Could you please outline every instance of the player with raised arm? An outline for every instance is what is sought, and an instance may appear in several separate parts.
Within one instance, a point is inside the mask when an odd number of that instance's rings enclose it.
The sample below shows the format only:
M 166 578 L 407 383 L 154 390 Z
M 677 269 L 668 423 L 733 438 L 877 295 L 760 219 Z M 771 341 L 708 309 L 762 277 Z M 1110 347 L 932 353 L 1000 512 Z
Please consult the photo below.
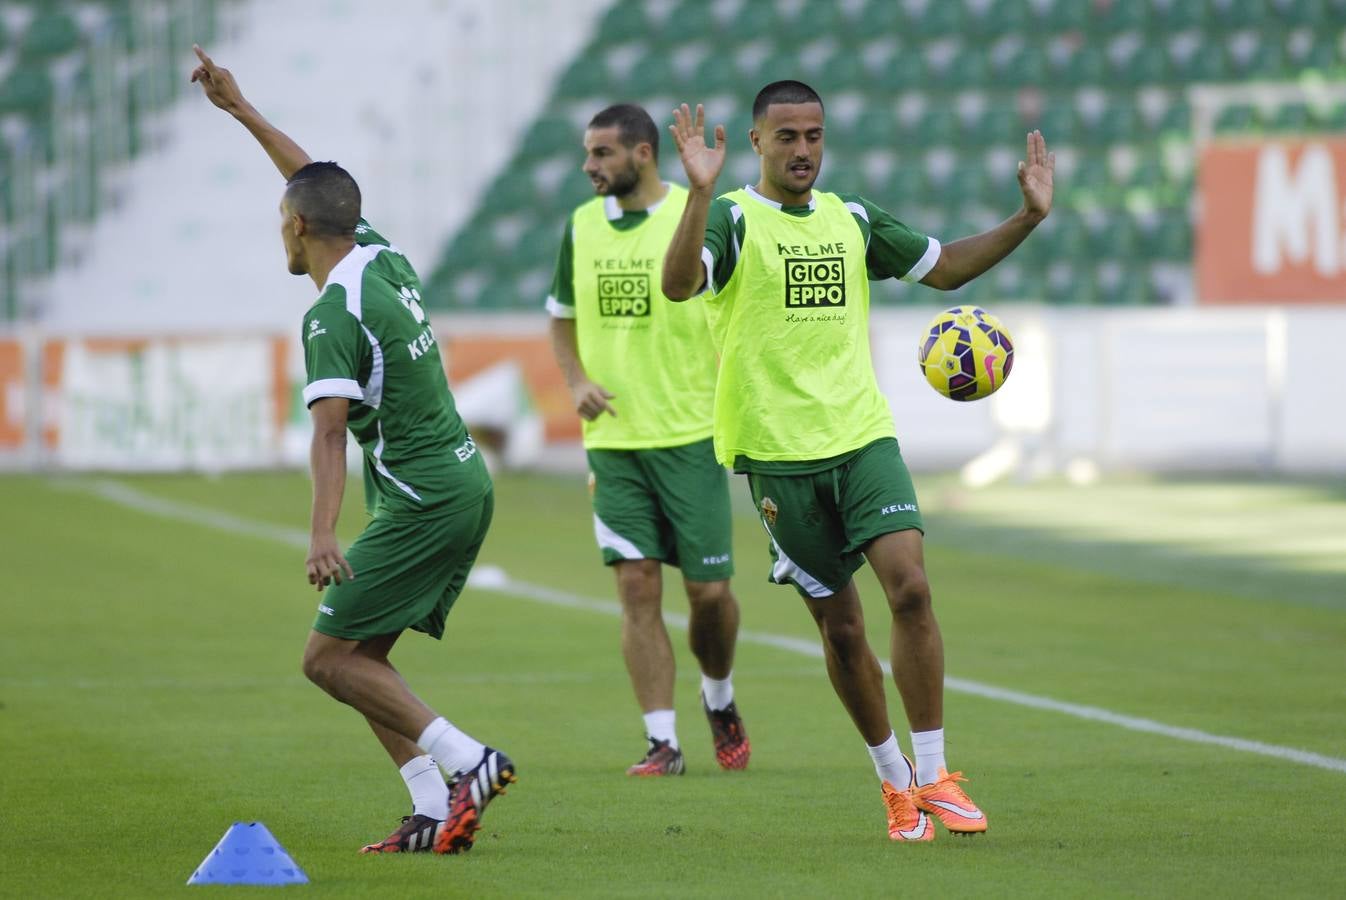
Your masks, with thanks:
M 320 292 L 300 329 L 308 379 L 303 394 L 314 424 L 311 452 L 313 495 L 310 549 L 306 563 L 309 584 L 324 593 L 302 657 L 304 675 L 334 698 L 359 710 L 401 773 L 413 800 L 413 811 L 392 834 L 361 852 L 459 852 L 471 848 L 485 806 L 516 778 L 512 760 L 454 727 L 415 696 L 388 658 L 397 639 L 408 628 L 442 638 L 446 616 L 463 587 L 491 521 L 494 495 L 490 477 L 454 405 L 433 333 L 420 302 L 420 281 L 407 259 L 362 220 L 360 191 L 352 177 L 333 162 L 317 162 L 246 102 L 231 73 L 195 47 L 200 63 L 191 75 L 213 104 L 232 115 L 254 136 L 287 181 L 280 205 L 282 238 L 290 274 L 310 276 Z M 366 502 L 373 520 L 343 556 L 334 532 L 345 487 L 347 429 L 364 449 Z
M 819 95 L 800 81 L 767 84 L 754 100 L 749 138 L 761 161 L 758 183 L 715 197 L 714 186 L 725 160 L 725 131 L 717 125 L 713 148 L 706 143 L 703 108 L 680 106 L 671 129 L 689 180 L 688 200 L 662 269 L 665 295 L 676 300 L 706 293 L 704 306 L 722 359 L 715 397 L 714 445 L 720 461 L 747 475 L 773 555 L 771 581 L 794 584 L 820 630 L 830 681 L 869 749 L 881 786 L 893 841 L 933 840 L 932 815 L 957 834 L 986 831 L 987 818 L 959 786 L 962 773 L 946 771 L 943 724 L 944 650 L 923 562 L 923 526 L 912 481 L 899 452 L 892 416 L 872 370 L 868 332 L 869 280 L 895 277 L 950 291 L 988 270 L 1021 243 L 1051 209 L 1054 161 L 1040 132 L 1027 135 L 1027 159 L 1018 165 L 1023 207 L 991 231 L 945 244 L 914 231 L 862 196 L 814 190 L 824 154 L 824 109 Z M 902 754 L 890 722 L 881 667 L 865 636 L 863 611 L 852 574 L 867 559 L 885 593 L 891 615 L 891 667 L 912 733 L 915 764 Z
M 659 130 L 644 108 L 624 103 L 597 112 L 584 131 L 585 169 L 598 196 L 579 206 L 568 218 L 548 306 L 553 349 L 581 417 L 590 472 L 595 534 L 604 562 L 613 567 L 622 608 L 622 652 L 644 720 L 648 744 L 646 756 L 627 770 L 631 776 L 682 775 L 685 761 L 675 731 L 673 650 L 661 612 L 663 561 L 680 568 L 690 608 L 689 642 L 701 668 L 702 699 L 721 768 L 742 770 L 749 761 L 750 745 L 735 703 L 731 675 L 740 611 L 732 593 L 731 518 L 727 473 L 714 457 L 711 419 L 717 363 L 701 302 L 670 304 L 660 294 L 660 266 L 687 196 L 685 188 L 661 181 L 658 170 Z

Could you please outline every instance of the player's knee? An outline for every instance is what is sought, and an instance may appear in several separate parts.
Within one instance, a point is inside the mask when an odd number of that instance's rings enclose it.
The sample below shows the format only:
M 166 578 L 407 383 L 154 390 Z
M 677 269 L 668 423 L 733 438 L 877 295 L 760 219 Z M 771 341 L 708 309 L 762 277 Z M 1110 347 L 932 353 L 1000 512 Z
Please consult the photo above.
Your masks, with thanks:
M 918 567 L 904 572 L 885 587 L 890 610 L 895 617 L 903 618 L 928 614 L 931 608 L 931 596 L 929 583 L 923 570 Z
M 732 602 L 733 598 L 728 580 L 705 582 L 690 581 L 685 584 L 689 601 L 694 607 L 711 608 L 721 607 Z
M 822 635 L 833 655 L 843 663 L 868 649 L 868 645 L 863 620 L 855 617 L 827 618 L 822 623 Z
M 329 656 L 320 652 L 306 651 L 302 660 L 302 670 L 305 677 L 311 682 L 326 691 L 330 692 L 335 673 L 335 669 Z

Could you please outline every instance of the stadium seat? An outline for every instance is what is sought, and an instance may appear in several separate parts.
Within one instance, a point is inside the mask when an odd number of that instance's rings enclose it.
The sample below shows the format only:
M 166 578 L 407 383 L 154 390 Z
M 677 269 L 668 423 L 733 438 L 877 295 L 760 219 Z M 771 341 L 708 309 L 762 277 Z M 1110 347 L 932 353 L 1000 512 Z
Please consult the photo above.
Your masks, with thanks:
M 1047 33 L 1082 31 L 1091 25 L 1090 4 L 1073 0 L 1050 0 L 1052 1 L 1034 5 L 1039 14 L 1040 28 Z
M 595 45 L 602 47 L 642 40 L 648 37 L 653 28 L 646 16 L 643 3 L 620 0 L 611 7 L 603 20 L 594 41 Z
M 1285 134 L 1304 133 L 1314 131 L 1317 125 L 1316 117 L 1312 113 L 1306 104 L 1298 103 L 1285 104 L 1278 108 L 1266 124 L 1267 130 L 1274 133 Z
M 1169 34 L 1199 27 L 1207 23 L 1204 3 L 1194 0 L 1149 0 L 1149 18 L 1152 26 L 1159 34 Z
M 22 39 L 22 57 L 29 62 L 39 62 L 71 52 L 80 46 L 82 35 L 75 21 L 60 8 L 48 9 L 41 12 L 29 25 Z
M 1216 133 L 1225 135 L 1247 133 L 1257 133 L 1262 130 L 1257 111 L 1250 104 L 1236 104 L 1226 107 L 1218 113 L 1215 120 L 1214 127 Z

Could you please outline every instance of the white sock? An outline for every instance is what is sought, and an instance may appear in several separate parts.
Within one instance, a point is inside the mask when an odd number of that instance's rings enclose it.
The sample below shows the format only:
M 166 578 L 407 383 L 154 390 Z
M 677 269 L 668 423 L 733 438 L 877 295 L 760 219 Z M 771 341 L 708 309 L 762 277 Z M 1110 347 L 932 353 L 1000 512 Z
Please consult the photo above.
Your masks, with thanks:
M 661 741 L 666 741 L 675 749 L 680 749 L 675 730 L 675 710 L 669 709 L 667 710 L 656 710 L 643 714 L 646 732 L 649 737 Z
M 916 767 L 916 783 L 921 786 L 934 783 L 938 778 L 939 769 L 947 769 L 944 750 L 944 733 L 942 728 L 935 730 L 911 733 Z
M 707 707 L 713 711 L 720 711 L 726 709 L 733 701 L 734 697 L 731 673 L 723 679 L 715 679 L 708 676 L 703 673 L 701 679 L 703 699 Z
M 440 717 L 432 721 L 426 728 L 417 741 L 419 747 L 434 758 L 437 764 L 447 773 L 453 774 L 473 769 L 481 760 L 485 749 L 484 745 L 450 724 L 444 718 Z
M 875 766 L 879 779 L 891 783 L 897 790 L 904 790 L 911 785 L 912 771 L 900 750 L 895 734 L 891 733 L 889 738 L 879 745 L 867 747 Z
M 411 795 L 414 815 L 421 815 L 442 821 L 448 817 L 448 789 L 443 776 L 433 757 L 428 754 L 414 758 L 398 769 Z

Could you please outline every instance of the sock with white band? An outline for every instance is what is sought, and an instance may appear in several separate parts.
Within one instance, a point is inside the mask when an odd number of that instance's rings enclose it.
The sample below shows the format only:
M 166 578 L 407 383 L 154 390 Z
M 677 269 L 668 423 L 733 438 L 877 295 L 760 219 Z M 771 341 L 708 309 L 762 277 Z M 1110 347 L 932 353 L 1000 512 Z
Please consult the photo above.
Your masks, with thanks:
M 733 701 L 734 697 L 731 673 L 723 679 L 715 679 L 708 676 L 703 673 L 701 679 L 703 699 L 708 709 L 715 711 L 721 711 L 727 708 Z
M 904 790 L 911 785 L 912 771 L 902 754 L 895 735 L 891 732 L 889 738 L 879 745 L 867 747 L 875 766 L 879 779 L 891 783 L 897 790 Z
M 423 732 L 417 741 L 418 746 L 432 757 L 444 772 L 451 774 L 470 770 L 480 763 L 485 750 L 485 746 L 449 723 L 444 718 L 440 717 L 432 721 Z
M 661 741 L 667 741 L 673 749 L 680 749 L 675 730 L 675 710 L 669 709 L 667 710 L 656 710 L 643 714 L 646 732 L 649 737 Z
M 911 733 L 915 760 L 917 785 L 922 786 L 934 783 L 938 778 L 939 769 L 947 769 L 944 747 L 944 733 L 942 728 L 929 731 Z
M 448 788 L 441 771 L 432 756 L 427 754 L 414 758 L 402 766 L 399 770 L 412 798 L 414 815 L 421 815 L 442 821 L 448 817 Z

